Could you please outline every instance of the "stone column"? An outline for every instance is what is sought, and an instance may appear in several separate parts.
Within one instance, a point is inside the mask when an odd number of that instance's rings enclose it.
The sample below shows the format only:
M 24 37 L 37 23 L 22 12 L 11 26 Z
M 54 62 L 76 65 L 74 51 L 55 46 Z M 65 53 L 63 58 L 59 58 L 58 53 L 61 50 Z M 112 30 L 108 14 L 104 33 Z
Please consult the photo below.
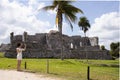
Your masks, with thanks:
M 27 42 L 27 32 L 24 32 L 23 37 L 23 42 Z
M 94 46 L 98 46 L 98 37 L 94 37 Z
M 10 35 L 10 41 L 12 45 L 13 42 L 14 32 L 11 32 Z
M 97 47 L 99 43 L 98 44 L 99 40 L 97 36 L 96 39 L 96 41 Z

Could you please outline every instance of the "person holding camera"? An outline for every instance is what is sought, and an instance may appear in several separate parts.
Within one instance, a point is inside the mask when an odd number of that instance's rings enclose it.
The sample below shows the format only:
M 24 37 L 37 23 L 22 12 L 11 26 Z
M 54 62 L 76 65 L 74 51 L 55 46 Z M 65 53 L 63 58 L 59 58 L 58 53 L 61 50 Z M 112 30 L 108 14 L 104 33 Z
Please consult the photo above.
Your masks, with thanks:
M 20 65 L 21 66 L 22 55 L 22 51 L 25 51 L 26 49 L 26 44 L 20 43 L 18 43 L 17 46 L 16 50 L 17 54 L 17 71 L 21 71 Z

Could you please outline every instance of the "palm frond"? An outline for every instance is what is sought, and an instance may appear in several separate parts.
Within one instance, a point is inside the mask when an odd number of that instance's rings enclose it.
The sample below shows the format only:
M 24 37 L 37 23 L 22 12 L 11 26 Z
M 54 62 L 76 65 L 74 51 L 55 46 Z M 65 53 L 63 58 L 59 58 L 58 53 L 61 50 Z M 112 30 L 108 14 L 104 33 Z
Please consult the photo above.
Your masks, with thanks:
M 38 10 L 54 10 L 55 8 L 55 6 L 51 6 L 53 5 L 49 6 L 46 6 Z
M 65 18 L 67 22 L 68 22 L 70 26 L 72 31 L 73 31 L 73 26 L 71 22 L 71 20 L 69 16 L 65 14 Z
M 73 0 L 54 0 L 53 2 L 54 4 L 59 2 L 63 4 L 64 3 L 68 4 L 73 2 L 75 0 L 71 1 Z
M 72 13 L 68 11 L 68 12 L 63 13 L 65 14 L 69 17 L 71 21 L 75 23 L 75 22 L 77 19 L 77 17 Z
M 63 6 L 64 10 L 68 10 L 72 12 L 73 13 L 78 13 L 79 12 L 83 14 L 83 11 L 80 9 L 72 5 L 68 4 L 69 5 Z
M 81 30 L 85 31 L 83 32 L 86 33 L 90 27 L 89 19 L 88 21 L 86 17 L 80 17 L 80 21 L 78 23 L 79 27 L 83 29 Z
M 52 4 L 52 5 L 57 6 L 59 4 L 57 0 L 54 0 Z

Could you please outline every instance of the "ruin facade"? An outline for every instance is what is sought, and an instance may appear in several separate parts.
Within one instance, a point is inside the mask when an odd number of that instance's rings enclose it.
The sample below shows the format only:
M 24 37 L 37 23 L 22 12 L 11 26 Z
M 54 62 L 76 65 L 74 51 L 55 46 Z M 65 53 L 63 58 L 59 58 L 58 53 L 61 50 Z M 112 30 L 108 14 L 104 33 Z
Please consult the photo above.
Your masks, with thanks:
M 27 46 L 26 51 L 23 52 L 23 57 L 26 58 L 61 58 L 61 52 L 63 58 L 70 58 L 87 59 L 85 58 L 92 59 L 111 59 L 111 57 L 108 50 L 101 50 L 98 43 L 99 42 L 98 37 L 86 37 L 76 36 L 72 36 L 64 35 L 63 33 L 62 38 L 59 32 L 53 30 L 48 33 L 37 33 L 34 35 L 30 35 L 26 32 L 23 33 L 23 35 L 14 35 L 14 32 L 10 33 L 10 47 L 5 53 L 5 57 L 16 57 L 17 53 L 16 52 L 16 45 L 21 42 L 26 44 Z

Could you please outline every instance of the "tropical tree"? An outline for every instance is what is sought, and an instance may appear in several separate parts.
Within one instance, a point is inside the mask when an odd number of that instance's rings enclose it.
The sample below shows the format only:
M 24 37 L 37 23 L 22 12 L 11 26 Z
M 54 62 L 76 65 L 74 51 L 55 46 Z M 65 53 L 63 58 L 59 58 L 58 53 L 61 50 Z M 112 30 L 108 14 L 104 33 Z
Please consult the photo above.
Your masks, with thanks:
M 87 19 L 84 15 L 83 17 L 80 17 L 78 24 L 78 25 L 84 32 L 85 36 L 84 41 L 87 42 L 86 33 L 90 27 L 89 19 L 88 21 Z M 87 52 L 86 54 L 86 58 L 89 58 L 87 56 Z M 83 44 L 86 46 L 87 44 L 88 43 Z M 86 52 L 86 48 L 85 46 L 85 50 Z M 88 59 L 87 60 L 88 62 Z
M 56 16 L 56 24 L 58 28 L 59 33 L 60 31 L 61 37 L 61 41 L 62 39 L 62 29 L 63 15 L 65 19 L 68 23 L 69 23 L 72 30 L 73 30 L 73 27 L 72 22 L 75 22 L 77 18 L 76 13 L 81 12 L 79 13 L 83 13 L 82 10 L 70 4 L 70 3 L 74 1 L 63 0 L 65 1 L 59 0 L 54 0 L 52 4 L 53 5 L 43 7 L 42 9 L 45 10 L 56 10 L 57 11 Z M 61 52 L 61 59 L 63 59 L 62 53 L 62 49 Z M 63 43 L 62 40 L 61 42 Z
M 77 8 L 69 3 L 73 2 L 74 1 L 69 1 L 63 0 L 65 1 L 59 0 L 54 0 L 52 4 L 52 5 L 44 7 L 41 9 L 48 10 L 52 10 L 56 9 L 57 13 L 56 14 L 56 24 L 58 25 L 58 29 L 61 34 L 62 34 L 62 28 L 63 16 L 63 14 L 66 20 L 70 25 L 70 26 L 73 31 L 73 27 L 71 22 L 75 22 L 77 18 L 77 16 L 75 14 L 79 12 L 82 13 L 83 13 L 81 9 Z
M 78 23 L 79 26 L 84 32 L 86 38 L 86 33 L 90 27 L 89 19 L 88 21 L 87 18 L 83 16 L 84 17 L 80 17 L 80 19 Z

